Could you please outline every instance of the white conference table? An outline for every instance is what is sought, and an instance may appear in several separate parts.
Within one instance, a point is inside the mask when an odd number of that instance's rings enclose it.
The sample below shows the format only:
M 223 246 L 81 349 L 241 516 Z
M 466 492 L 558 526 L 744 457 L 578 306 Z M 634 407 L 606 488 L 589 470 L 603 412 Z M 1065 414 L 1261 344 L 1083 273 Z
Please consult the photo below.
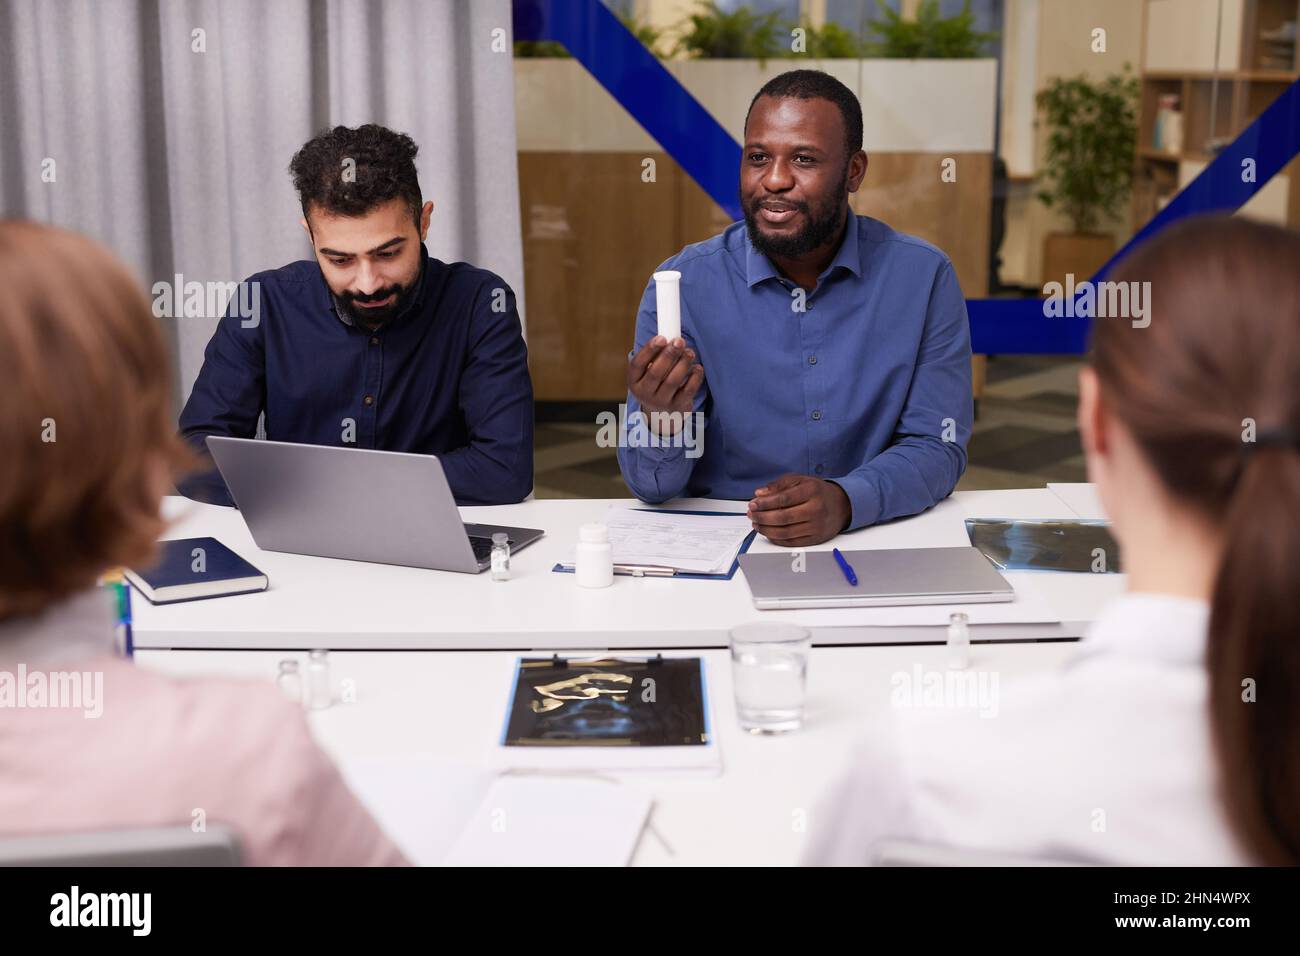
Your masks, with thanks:
M 258 552 L 236 512 L 173 500 L 168 513 L 189 512 L 168 536 L 214 534 L 268 572 L 274 588 L 262 595 L 157 608 L 136 603 L 137 664 L 176 675 L 233 675 L 272 681 L 282 659 L 305 660 L 305 648 L 329 647 L 334 706 L 308 715 L 317 740 L 340 763 L 426 754 L 475 770 L 500 766 L 494 755 L 517 658 L 517 649 L 582 655 L 603 649 L 625 652 L 701 643 L 698 651 L 668 650 L 666 655 L 697 654 L 703 658 L 722 767 L 720 774 L 625 774 L 621 784 L 643 790 L 653 798 L 652 818 L 632 857 L 637 865 L 778 865 L 798 863 L 818 810 L 818 801 L 858 734 L 890 700 L 896 675 L 945 670 L 947 648 L 916 641 L 942 641 L 943 626 L 903 628 L 837 624 L 813 627 L 819 645 L 811 653 L 804 729 L 781 737 L 751 737 L 736 722 L 729 653 L 724 649 L 728 626 L 768 614 L 753 610 L 742 576 L 728 582 L 619 578 L 610 590 L 586 592 L 549 568 L 570 548 L 577 524 L 600 516 L 610 501 L 534 501 L 502 509 L 464 509 L 465 518 L 545 527 L 549 537 L 514 557 L 512 581 Z M 1094 499 L 1088 486 L 1068 486 L 1059 497 L 1050 490 L 960 493 L 924 515 L 843 536 L 831 543 L 850 548 L 964 545 L 964 517 L 1093 517 Z M 999 708 L 1015 693 L 1015 677 L 1057 667 L 1075 652 L 1071 642 L 1030 639 L 973 646 L 968 675 L 997 675 Z M 1037 574 L 1013 581 L 1050 605 L 1061 621 L 1085 622 L 1123 587 L 1123 575 Z M 1051 622 L 1008 626 L 1019 634 L 1057 637 L 1074 626 Z M 851 640 L 865 632 L 909 635 L 905 643 Z M 739 510 L 737 503 L 688 501 L 675 506 Z M 351 703 L 338 700 L 344 681 L 355 693 Z M 759 538 L 752 550 L 777 550 Z M 840 641 L 877 646 L 827 646 Z
M 808 828 L 815 825 L 819 796 L 841 764 L 852 741 L 878 708 L 889 705 L 894 676 L 920 665 L 927 673 L 946 668 L 946 647 L 897 645 L 868 647 L 815 647 L 811 653 L 804 729 L 781 737 L 754 737 L 742 731 L 736 720 L 728 651 L 702 651 L 722 765 L 721 774 L 691 776 L 650 773 L 623 776 L 623 785 L 641 788 L 653 798 L 650 825 L 639 839 L 632 861 L 639 865 L 784 865 L 799 862 Z M 350 680 L 356 700 L 309 714 L 315 738 L 339 762 L 431 753 L 471 768 L 491 768 L 517 655 L 506 651 L 442 652 L 337 651 L 329 654 L 331 677 L 336 690 Z M 282 658 L 306 659 L 303 652 L 142 650 L 136 656 L 138 665 L 178 675 L 225 674 L 272 680 Z M 1014 677 L 1058 666 L 1076 649 L 1070 642 L 981 644 L 972 649 L 968 675 L 997 674 L 999 709 L 1016 693 Z
M 239 512 L 173 497 L 164 504 L 167 516 L 175 520 L 166 537 L 214 536 L 265 572 L 271 581 L 267 592 L 157 607 L 136 595 L 133 603 L 135 647 L 142 649 L 519 650 L 574 650 L 726 647 L 729 628 L 744 621 L 782 619 L 807 624 L 817 645 L 942 642 L 948 609 L 843 609 L 812 611 L 756 611 L 742 572 L 727 581 L 617 576 L 613 587 L 597 590 L 578 589 L 572 575 L 551 571 L 556 562 L 570 559 L 580 523 L 601 519 L 611 504 L 647 507 L 633 500 L 533 500 L 506 506 L 461 508 L 465 520 L 545 529 L 546 537 L 512 556 L 512 580 L 495 583 L 488 574 L 473 575 L 271 552 L 257 548 Z M 1078 638 L 1103 605 L 1123 590 L 1124 575 L 1039 572 L 1007 574 L 1017 593 L 1017 608 L 995 604 L 970 606 L 973 640 L 1024 641 Z M 920 515 L 844 534 L 818 548 L 861 549 L 968 545 L 964 518 L 1073 518 L 1082 516 L 1077 499 L 1044 489 L 960 492 Z M 744 502 L 687 499 L 671 502 L 671 509 L 744 511 Z M 756 553 L 784 550 L 758 536 L 749 550 Z M 1067 485 L 1087 501 L 1091 488 Z

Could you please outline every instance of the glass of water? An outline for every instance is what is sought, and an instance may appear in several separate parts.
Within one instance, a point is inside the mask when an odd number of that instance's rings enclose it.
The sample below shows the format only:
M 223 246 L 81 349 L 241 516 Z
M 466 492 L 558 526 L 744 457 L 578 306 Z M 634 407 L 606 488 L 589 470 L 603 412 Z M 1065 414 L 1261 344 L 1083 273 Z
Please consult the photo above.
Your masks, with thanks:
M 807 667 L 811 642 L 810 631 L 791 623 L 762 622 L 739 625 L 730 630 L 732 671 L 738 717 L 742 728 L 753 734 L 777 734 L 798 730 L 802 725 Z

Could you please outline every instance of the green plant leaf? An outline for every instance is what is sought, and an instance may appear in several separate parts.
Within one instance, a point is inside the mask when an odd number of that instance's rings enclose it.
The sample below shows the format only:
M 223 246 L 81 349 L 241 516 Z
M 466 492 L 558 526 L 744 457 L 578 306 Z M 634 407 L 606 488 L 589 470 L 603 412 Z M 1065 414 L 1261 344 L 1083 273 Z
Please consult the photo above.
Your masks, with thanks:
M 960 12 L 950 17 L 942 17 L 938 0 L 920 0 L 915 19 L 906 20 L 883 0 L 876 0 L 881 18 L 867 22 L 867 30 L 881 39 L 865 44 L 868 54 L 888 58 L 979 58 L 986 43 L 996 39 L 998 35 L 974 30 L 974 15 L 970 8 L 970 0 L 965 0 Z

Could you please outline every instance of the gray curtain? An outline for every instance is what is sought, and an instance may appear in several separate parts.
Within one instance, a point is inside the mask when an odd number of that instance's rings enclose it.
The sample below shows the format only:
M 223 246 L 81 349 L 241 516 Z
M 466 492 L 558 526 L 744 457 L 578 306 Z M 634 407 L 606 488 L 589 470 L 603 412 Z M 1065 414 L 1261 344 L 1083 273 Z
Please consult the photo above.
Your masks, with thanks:
M 499 273 L 524 301 L 509 0 L 0 0 L 0 213 L 71 227 L 101 240 L 136 270 L 146 287 L 181 274 L 187 281 L 228 282 L 311 255 L 287 167 L 293 152 L 322 127 L 376 122 L 409 133 L 420 147 L 417 162 L 423 194 L 436 203 L 427 244 L 433 256 L 446 260 L 466 260 Z M 176 352 L 179 399 L 187 395 L 218 317 L 165 319 Z

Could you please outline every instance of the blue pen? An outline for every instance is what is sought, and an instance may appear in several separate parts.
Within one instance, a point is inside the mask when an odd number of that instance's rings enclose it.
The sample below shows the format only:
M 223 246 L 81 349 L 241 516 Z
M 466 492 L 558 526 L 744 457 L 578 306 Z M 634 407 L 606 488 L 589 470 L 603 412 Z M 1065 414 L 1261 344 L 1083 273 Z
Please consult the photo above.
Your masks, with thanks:
M 833 548 L 832 552 L 846 579 L 851 586 L 858 586 L 858 579 L 853 569 L 848 563 L 841 553 L 838 548 Z

